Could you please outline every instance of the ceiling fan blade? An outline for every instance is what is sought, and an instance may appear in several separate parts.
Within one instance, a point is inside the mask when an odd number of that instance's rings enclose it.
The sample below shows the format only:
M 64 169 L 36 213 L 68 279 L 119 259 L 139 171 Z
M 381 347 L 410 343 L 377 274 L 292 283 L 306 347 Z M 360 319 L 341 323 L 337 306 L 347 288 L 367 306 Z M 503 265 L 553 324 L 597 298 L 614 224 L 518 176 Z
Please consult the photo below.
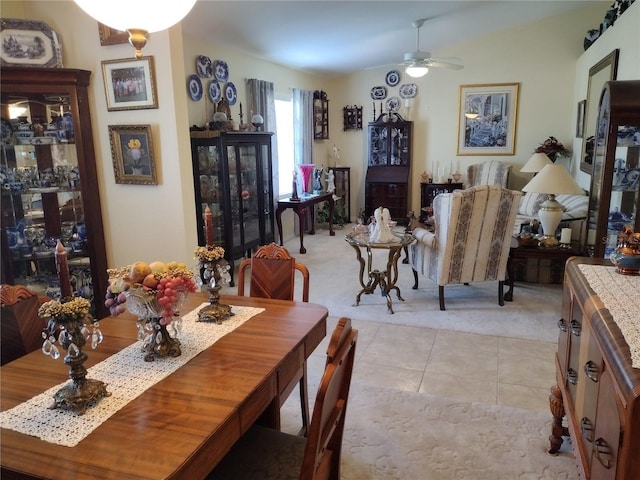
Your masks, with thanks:
M 451 69 L 452 70 L 460 70 L 464 68 L 464 66 L 460 64 L 448 62 L 438 59 L 428 59 L 427 66 L 431 67 Z

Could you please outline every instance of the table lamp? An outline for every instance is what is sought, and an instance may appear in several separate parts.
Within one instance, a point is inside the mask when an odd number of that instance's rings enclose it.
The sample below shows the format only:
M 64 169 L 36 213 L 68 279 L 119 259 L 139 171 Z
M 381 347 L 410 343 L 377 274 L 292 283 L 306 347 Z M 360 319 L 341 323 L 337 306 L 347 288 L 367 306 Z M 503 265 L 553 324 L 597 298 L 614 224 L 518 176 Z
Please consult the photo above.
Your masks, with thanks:
M 555 236 L 556 230 L 561 220 L 563 213 L 563 207 L 555 198 L 555 194 L 584 194 L 584 192 L 571 176 L 564 166 L 551 163 L 544 166 L 522 190 L 526 192 L 549 194 L 547 200 L 543 202 L 539 210 L 538 215 L 543 228 L 544 235 L 540 240 L 540 247 L 553 248 L 558 246 L 558 241 Z
M 524 165 L 520 170 L 521 172 L 530 173 L 534 173 L 534 176 L 543 169 L 545 165 L 554 164 L 545 153 L 534 153 L 532 156 Z

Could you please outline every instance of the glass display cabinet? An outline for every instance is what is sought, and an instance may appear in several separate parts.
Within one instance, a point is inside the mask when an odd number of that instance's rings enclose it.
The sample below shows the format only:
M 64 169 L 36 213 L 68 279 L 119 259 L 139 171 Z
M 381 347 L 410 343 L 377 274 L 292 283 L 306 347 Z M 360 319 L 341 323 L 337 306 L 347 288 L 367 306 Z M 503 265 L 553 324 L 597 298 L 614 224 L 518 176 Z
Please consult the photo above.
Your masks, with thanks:
M 390 113 L 380 115 L 376 121 L 368 124 L 368 165 L 365 182 L 365 215 L 369 216 L 373 215 L 375 209 L 381 206 L 388 208 L 393 220 L 403 225 L 407 223 L 407 216 L 409 209 L 409 182 L 411 155 L 412 133 L 412 122 L 406 121 L 398 114 Z
M 593 249 L 593 256 L 608 258 L 617 245 L 617 235 L 626 225 L 630 225 L 636 233 L 640 231 L 640 218 L 638 214 L 640 206 L 640 80 L 635 80 L 606 82 L 600 97 L 593 155 L 591 183 L 589 205 L 587 242 Z
M 94 316 L 101 319 L 108 314 L 102 300 L 107 286 L 107 262 L 87 91 L 92 72 L 72 69 L 2 68 L 1 74 L 2 134 L 0 176 L 2 203 L 2 283 L 24 285 L 38 294 L 60 298 L 60 288 L 55 262 L 54 249 L 59 239 L 67 251 L 73 296 L 83 296 L 92 302 Z
M 195 194 L 198 241 L 201 246 L 206 242 L 204 223 L 204 213 L 207 206 L 211 209 L 214 229 L 214 243 L 225 248 L 225 257 L 233 269 L 234 260 L 250 255 L 252 250 L 259 246 L 274 241 L 274 207 L 272 173 L 271 133 L 246 132 L 192 131 L 191 136 L 191 144 Z

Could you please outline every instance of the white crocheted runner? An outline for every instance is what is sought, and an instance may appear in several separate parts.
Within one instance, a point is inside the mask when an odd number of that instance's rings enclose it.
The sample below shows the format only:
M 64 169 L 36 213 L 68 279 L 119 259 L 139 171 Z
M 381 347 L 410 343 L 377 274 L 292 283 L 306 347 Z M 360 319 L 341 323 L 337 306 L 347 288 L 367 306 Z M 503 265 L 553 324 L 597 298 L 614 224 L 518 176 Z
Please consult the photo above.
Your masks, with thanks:
M 591 287 L 612 315 L 630 348 L 633 368 L 640 368 L 640 276 L 623 275 L 616 272 L 614 267 L 594 265 L 580 264 L 579 268 Z
M 137 342 L 88 369 L 87 377 L 105 382 L 111 395 L 100 400 L 95 406 L 88 408 L 81 417 L 70 411 L 57 409 L 53 410 L 47 409 L 53 402 L 53 396 L 66 382 L 52 388 L 9 410 L 0 413 L 0 426 L 9 429 L 37 437 L 48 442 L 70 447 L 75 446 L 83 439 L 115 413 L 152 386 L 184 365 L 199 353 L 212 345 L 219 339 L 265 309 L 238 305 L 232 307 L 233 316 L 220 325 L 219 324 L 197 321 L 197 312 L 208 303 L 204 303 L 197 308 L 183 316 L 182 331 L 179 337 L 181 344 L 181 355 L 175 358 L 169 357 L 161 358 L 151 362 L 145 362 L 141 350 L 141 343 Z M 131 328 L 136 330 L 136 323 L 132 322 Z M 43 355 L 43 362 L 51 360 Z

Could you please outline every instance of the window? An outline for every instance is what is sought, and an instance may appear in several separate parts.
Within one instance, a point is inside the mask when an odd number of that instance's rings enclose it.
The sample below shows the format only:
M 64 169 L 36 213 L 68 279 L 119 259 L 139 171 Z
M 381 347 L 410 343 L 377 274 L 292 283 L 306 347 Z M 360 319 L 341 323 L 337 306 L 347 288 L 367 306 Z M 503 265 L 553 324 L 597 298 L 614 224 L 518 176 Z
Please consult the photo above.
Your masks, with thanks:
M 276 121 L 276 125 L 278 165 L 278 181 L 279 188 L 278 195 L 281 197 L 286 196 L 290 196 L 292 192 L 292 185 L 294 166 L 294 151 L 293 128 L 293 104 L 292 99 L 275 99 Z

